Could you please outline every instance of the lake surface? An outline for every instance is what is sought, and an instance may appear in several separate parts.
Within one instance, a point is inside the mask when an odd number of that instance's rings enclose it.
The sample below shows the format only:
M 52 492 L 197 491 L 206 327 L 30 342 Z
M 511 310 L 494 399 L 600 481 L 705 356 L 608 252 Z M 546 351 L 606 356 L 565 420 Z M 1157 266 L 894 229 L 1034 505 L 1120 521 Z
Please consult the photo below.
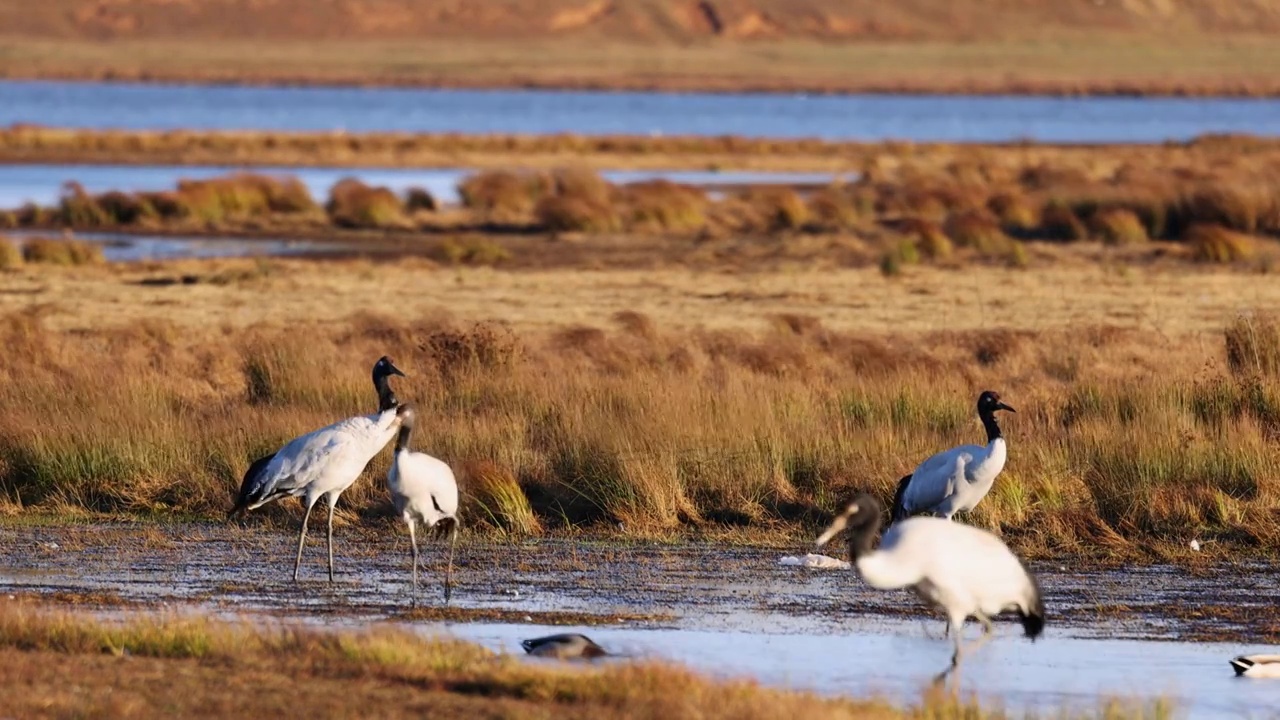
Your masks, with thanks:
M 27 202 L 49 205 L 57 202 L 63 183 L 72 180 L 80 182 L 90 194 L 111 190 L 150 191 L 173 189 L 180 179 L 201 179 L 238 171 L 246 168 L 202 166 L 61 165 L 0 165 L 0 209 L 15 208 Z M 476 170 L 460 168 L 420 169 L 344 168 L 265 168 L 247 168 L 257 174 L 293 176 L 299 178 L 318 201 L 323 202 L 333 184 L 345 177 L 355 177 L 368 184 L 386 186 L 399 193 L 415 186 L 425 188 L 443 202 L 457 202 L 457 182 Z M 627 183 L 660 178 L 693 185 L 757 183 L 761 182 L 807 184 L 830 182 L 833 175 L 820 173 L 778 173 L 727 171 L 605 171 L 600 175 L 614 183 Z
M 519 90 L 439 90 L 368 88 L 276 88 L 89 82 L 5 81 L 0 82 L 0 126 L 19 122 L 76 128 L 403 131 L 425 132 L 728 135 L 866 140 L 898 139 L 918 141 L 1005 141 L 1021 139 L 1066 142 L 1105 142 L 1182 140 L 1206 133 L 1239 132 L 1266 135 L 1280 134 L 1280 99 L 1151 98 L 1060 98 L 1028 97 L 733 94 Z
M 102 524 L 67 526 L 0 526 L 0 554 L 13 560 L 0 569 L 0 594 L 85 594 L 120 598 L 111 611 L 176 610 L 343 628 L 395 623 L 425 634 L 450 634 L 519 655 L 519 640 L 552 632 L 581 631 L 622 657 L 667 659 L 721 677 L 753 677 L 772 685 L 859 696 L 879 694 L 906 702 L 918 701 L 921 689 L 950 662 L 951 643 L 941 637 L 943 622 L 907 592 L 874 592 L 848 570 L 780 566 L 783 550 L 757 547 L 554 539 L 488 542 L 464 536 L 458 547 L 453 604 L 457 619 L 431 622 L 404 618 L 410 600 L 407 541 L 402 528 L 346 526 L 335 532 L 337 582 L 326 583 L 323 532 L 307 544 L 300 583 L 291 581 L 295 532 L 262 527 L 254 517 L 240 523 Z M 1095 709 L 1105 697 L 1173 700 L 1179 718 L 1280 718 L 1280 681 L 1237 679 L 1226 661 L 1238 654 L 1269 652 L 1253 641 L 1280 600 L 1280 569 L 1264 564 L 1221 563 L 1194 573 L 1171 566 L 1146 566 L 1117 571 L 1033 562 L 1049 611 L 1049 625 L 1036 643 L 1023 639 L 1015 622 L 997 622 L 995 639 L 965 659 L 958 687 L 1011 709 Z M 427 607 L 441 604 L 442 544 L 425 546 L 420 601 Z M 1180 612 L 1204 603 L 1257 608 L 1236 617 Z M 1242 642 L 1187 642 L 1185 637 L 1208 631 Z M 596 620 L 566 619 L 568 613 L 585 613 Z M 971 622 L 968 641 L 979 632 Z

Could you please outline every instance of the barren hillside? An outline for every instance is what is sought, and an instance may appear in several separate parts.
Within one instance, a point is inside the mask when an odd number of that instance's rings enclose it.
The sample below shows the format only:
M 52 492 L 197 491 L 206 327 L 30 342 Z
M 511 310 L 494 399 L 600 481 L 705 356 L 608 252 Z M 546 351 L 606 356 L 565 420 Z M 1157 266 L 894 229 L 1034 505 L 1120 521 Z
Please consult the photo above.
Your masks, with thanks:
M 1149 34 L 1220 33 L 1274 33 L 1280 30 L 1280 0 L 896 0 L 463 0 L 42 0 L 6 0 L 0 4 L 0 33 L 31 38 L 193 38 L 210 39 L 267 38 L 298 40 L 337 38 L 448 38 L 519 39 L 561 36 L 587 36 L 639 42 L 680 43 L 715 37 L 739 39 L 813 39 L 843 41 L 874 39 L 974 39 L 1026 37 L 1074 31 L 1100 31 Z
M 798 91 L 1279 95 L 1280 87 L 1280 0 L 693 0 L 40 0 L 0 0 L 0 76 L 280 83 L 343 83 L 486 87 L 560 87 Z

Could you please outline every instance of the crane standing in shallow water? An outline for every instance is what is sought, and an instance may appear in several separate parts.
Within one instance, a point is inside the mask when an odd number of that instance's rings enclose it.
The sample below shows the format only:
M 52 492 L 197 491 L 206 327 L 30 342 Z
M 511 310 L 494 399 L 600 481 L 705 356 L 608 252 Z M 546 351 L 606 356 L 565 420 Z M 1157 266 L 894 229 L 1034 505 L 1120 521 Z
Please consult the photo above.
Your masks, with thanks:
M 963 656 L 988 641 L 993 631 L 991 617 L 1011 609 L 1018 613 L 1026 636 L 1033 640 L 1042 633 L 1045 622 L 1044 606 L 1038 583 L 1018 557 L 998 538 L 987 531 L 940 518 L 916 517 L 893 524 L 885 533 L 877 550 L 871 545 L 882 524 L 882 506 L 873 496 L 863 493 L 855 496 L 815 542 L 819 548 L 848 527 L 850 562 L 868 585 L 879 590 L 911 589 L 925 602 L 943 610 L 953 631 L 954 652 L 950 667 L 935 679 L 941 681 L 959 666 Z M 970 615 L 978 619 L 984 627 L 983 635 L 967 648 L 962 642 L 963 624 Z
M 389 385 L 391 375 L 405 376 L 385 355 L 373 366 L 372 377 L 379 399 L 378 411 L 373 414 L 348 418 L 294 439 L 276 452 L 255 461 L 245 474 L 234 506 L 228 513 L 228 519 L 284 497 L 302 497 L 306 510 L 301 526 L 293 580 L 298 578 L 308 519 L 315 504 L 322 496 L 328 500 L 328 559 L 329 581 L 334 579 L 333 548 L 333 512 L 340 495 L 356 481 L 369 462 L 394 437 L 400 421 L 397 411 L 398 402 Z
M 445 604 L 449 602 L 452 589 L 452 567 L 458 529 L 459 494 L 456 479 L 450 467 L 442 461 L 429 455 L 411 450 L 410 445 L 416 421 L 416 411 L 410 404 L 399 407 L 400 423 L 393 463 L 387 475 L 388 488 L 396 511 L 408 525 L 412 555 L 413 607 L 417 601 L 419 555 L 416 537 L 416 527 L 419 520 L 439 536 L 447 531 L 450 542 L 444 589 Z

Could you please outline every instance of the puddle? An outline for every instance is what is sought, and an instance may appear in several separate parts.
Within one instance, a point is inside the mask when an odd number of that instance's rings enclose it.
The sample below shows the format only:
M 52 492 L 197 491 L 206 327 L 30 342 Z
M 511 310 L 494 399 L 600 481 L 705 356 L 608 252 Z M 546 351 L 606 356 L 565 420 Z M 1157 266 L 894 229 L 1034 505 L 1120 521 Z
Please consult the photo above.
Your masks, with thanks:
M 337 583 L 326 583 L 323 536 L 309 543 L 303 559 L 302 583 L 291 582 L 295 534 L 250 522 L 244 526 L 201 523 L 162 526 L 115 524 L 6 528 L 0 535 L 0 592 L 34 594 L 113 612 L 157 608 L 178 608 L 221 615 L 266 615 L 328 626 L 355 626 L 387 620 L 429 632 L 448 632 L 506 652 L 519 652 L 519 639 L 576 628 L 625 656 L 673 660 L 715 675 L 755 677 L 769 684 L 859 695 L 879 693 L 905 700 L 917 699 L 922 685 L 947 665 L 952 645 L 942 638 L 942 621 L 907 593 L 872 592 L 847 570 L 783 566 L 777 560 L 805 548 L 724 547 L 707 543 L 668 544 L 543 539 L 512 543 L 466 540 L 459 545 L 453 610 L 423 613 L 432 620 L 405 621 L 410 602 L 407 541 L 398 525 L 343 527 L 336 530 Z M 1050 625 L 1035 644 L 1020 637 L 1017 623 L 998 622 L 997 638 L 967 660 L 960 687 L 1013 709 L 1094 709 L 1102 696 L 1173 698 L 1184 717 L 1280 717 L 1280 682 L 1236 680 L 1226 662 L 1236 654 L 1263 651 L 1278 640 L 1275 611 L 1280 604 L 1280 570 L 1267 565 L 1231 564 L 1191 571 L 1162 566 L 1117 570 L 1071 570 L 1055 565 L 1033 564 L 1045 592 Z M 420 602 L 432 608 L 441 604 L 442 548 L 425 550 Z
M 351 247 L 341 243 L 291 238 L 256 238 L 246 239 L 231 237 L 195 237 L 175 235 L 137 235 L 125 233 L 95 232 L 75 232 L 74 239 L 102 245 L 104 259 L 108 262 L 135 262 L 157 260 L 269 256 L 290 256 L 340 252 Z M 5 236 L 21 241 L 28 237 L 61 238 L 60 234 L 53 231 L 6 231 Z

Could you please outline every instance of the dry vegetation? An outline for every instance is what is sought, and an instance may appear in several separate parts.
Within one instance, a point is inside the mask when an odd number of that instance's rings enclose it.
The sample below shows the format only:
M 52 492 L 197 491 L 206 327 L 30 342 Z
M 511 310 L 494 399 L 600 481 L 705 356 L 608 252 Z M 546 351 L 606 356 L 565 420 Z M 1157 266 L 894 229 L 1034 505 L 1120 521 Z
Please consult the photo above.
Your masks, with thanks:
M 1280 143 L 1251 137 L 1208 137 L 1186 144 L 1111 147 L 900 145 L 831 144 L 832 153 L 860 163 L 856 180 L 821 187 L 729 186 L 715 190 L 657 181 L 614 186 L 586 167 L 571 164 L 553 169 L 481 171 L 460 182 L 461 207 L 444 206 L 420 188 L 403 197 L 349 178 L 335 185 L 322 209 L 298 180 L 245 173 L 201 181 L 184 181 L 172 192 L 86 194 L 75 182 L 68 183 L 58 207 L 24 207 L 0 213 L 0 227 L 93 229 L 114 228 L 210 232 L 331 234 L 332 229 L 395 231 L 407 237 L 469 232 L 596 236 L 662 237 L 689 250 L 725 238 L 772 238 L 797 243 L 799 238 L 825 238 L 835 259 L 858 257 L 858 264 L 879 264 L 889 276 L 919 262 L 955 265 L 971 259 L 1023 268 L 1035 259 L 1028 243 L 1047 246 L 1093 241 L 1115 248 L 1114 257 L 1158 259 L 1164 256 L 1270 272 L 1280 254 L 1274 239 L 1280 236 Z M 739 145 L 744 156 L 821 155 L 824 144 L 814 141 L 749 141 L 689 138 L 637 142 L 625 152 L 651 151 L 665 157 L 687 145 L 731 155 Z M 508 259 L 510 249 L 492 241 L 488 246 L 453 245 L 440 251 L 460 262 L 490 264 Z M 550 138 L 508 148 L 513 154 L 550 152 L 572 157 L 574 138 Z M 43 130 L 14 129 L 8 134 L 16 146 L 39 145 Z M 430 147 L 440 138 L 420 137 L 416 140 Z M 472 138 L 478 146 L 495 140 Z
M 255 626 L 159 616 L 111 624 L 7 599 L 0 608 L 0 685 L 23 690 L 6 695 L 6 711 L 20 717 L 134 717 L 143 716 L 224 717 L 228 716 L 331 717 L 363 716 L 374 706 L 381 717 L 664 718 L 902 718 L 959 719 L 1004 718 L 1004 713 L 939 695 L 928 695 L 914 707 L 899 709 L 880 701 L 822 698 L 814 694 L 770 689 L 749 681 L 707 679 L 683 668 L 650 662 L 603 663 L 591 666 L 525 662 L 463 642 L 385 629 L 356 633 Z M 1169 717 L 1172 708 L 1162 702 L 1143 707 L 1116 702 L 1103 704 L 1095 714 L 1071 716 L 1114 719 Z
M 524 532 L 625 523 L 632 531 L 666 533 L 729 525 L 777 529 L 810 524 L 853 486 L 888 494 L 892 482 L 930 451 L 981 438 L 971 405 L 980 388 L 998 388 L 1021 412 L 1007 421 L 1013 460 L 973 521 L 1002 531 L 1023 553 L 1162 551 L 1197 537 L 1237 551 L 1280 547 L 1280 376 L 1280 330 L 1268 314 L 1234 316 L 1233 306 L 1275 307 L 1275 282 L 1255 275 L 1159 272 L 1142 278 L 1089 270 L 927 272 L 887 282 L 874 270 L 734 276 L 678 271 L 433 271 L 423 264 L 251 263 L 157 266 L 159 271 L 208 267 L 210 283 L 136 286 L 157 271 L 43 267 L 6 278 L 0 366 L 0 493 L 8 510 L 221 514 L 249 460 L 306 430 L 373 406 L 366 365 L 385 351 L 411 376 L 400 394 L 426 408 L 423 447 L 455 464 L 464 478 L 469 524 Z M 362 511 L 385 513 L 384 456 L 344 499 Z M 367 312 L 368 307 L 396 309 L 398 317 Z
M 1280 8 L 1274 0 L 1248 0 L 1079 3 L 1018 0 L 974 2 L 851 3 L 838 0 L 522 0 L 500 4 L 442 0 L 368 0 L 301 4 L 298 0 L 197 3 L 151 0 L 105 3 L 88 0 L 53 0 L 38 4 L 0 3 L 0 72 L 6 76 L 240 82 L 351 83 L 486 87 L 558 87 L 813 91 L 1064 93 L 1276 94 Z

